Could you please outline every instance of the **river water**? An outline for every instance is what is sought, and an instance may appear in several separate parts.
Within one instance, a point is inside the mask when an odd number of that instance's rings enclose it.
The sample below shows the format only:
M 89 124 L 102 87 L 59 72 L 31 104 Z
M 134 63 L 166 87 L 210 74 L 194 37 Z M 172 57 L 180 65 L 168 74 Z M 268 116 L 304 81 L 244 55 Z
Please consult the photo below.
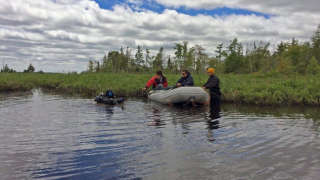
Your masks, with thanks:
M 27 179 L 172 179 L 291 179 L 320 179 L 320 116 L 317 108 L 305 107 L 278 108 L 250 106 L 222 105 L 219 117 L 216 111 L 212 111 L 208 108 L 170 107 L 164 106 L 141 99 L 130 99 L 121 106 L 108 106 L 95 104 L 91 99 L 87 99 L 42 93 L 34 90 L 31 94 L 0 94 L 0 180 Z

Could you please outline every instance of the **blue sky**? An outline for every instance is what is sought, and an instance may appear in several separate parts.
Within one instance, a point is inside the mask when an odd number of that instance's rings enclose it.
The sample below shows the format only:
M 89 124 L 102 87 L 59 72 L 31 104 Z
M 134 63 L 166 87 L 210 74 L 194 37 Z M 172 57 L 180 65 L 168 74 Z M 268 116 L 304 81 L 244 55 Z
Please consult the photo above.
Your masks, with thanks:
M 93 0 L 99 4 L 100 8 L 112 10 L 112 8 L 116 5 L 127 5 L 133 9 L 133 10 L 137 10 L 142 9 L 149 10 L 154 12 L 161 13 L 166 9 L 173 9 L 180 13 L 189 15 L 194 16 L 201 14 L 206 15 L 217 16 L 238 15 L 253 15 L 265 17 L 267 19 L 271 18 L 271 14 L 269 14 L 258 12 L 248 10 L 244 9 L 236 8 L 221 7 L 213 9 L 207 10 L 209 9 L 195 9 L 182 7 L 176 8 L 172 8 L 166 7 L 154 1 L 146 1 L 137 8 L 137 5 L 133 3 L 128 2 L 128 0 Z

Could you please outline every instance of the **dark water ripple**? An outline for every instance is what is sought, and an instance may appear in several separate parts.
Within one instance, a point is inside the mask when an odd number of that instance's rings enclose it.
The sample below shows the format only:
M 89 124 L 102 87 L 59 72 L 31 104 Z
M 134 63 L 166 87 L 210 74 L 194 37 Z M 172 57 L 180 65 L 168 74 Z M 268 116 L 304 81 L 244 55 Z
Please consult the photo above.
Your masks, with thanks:
M 275 108 L 223 105 L 220 119 L 212 120 L 209 108 L 188 108 L 168 107 L 141 100 L 129 100 L 122 106 L 108 106 L 96 105 L 89 99 L 74 98 L 43 94 L 36 90 L 33 94 L 15 95 L 0 95 L 0 169 L 1 179 L 130 179 L 304 179 L 320 179 L 320 119 L 317 108 Z

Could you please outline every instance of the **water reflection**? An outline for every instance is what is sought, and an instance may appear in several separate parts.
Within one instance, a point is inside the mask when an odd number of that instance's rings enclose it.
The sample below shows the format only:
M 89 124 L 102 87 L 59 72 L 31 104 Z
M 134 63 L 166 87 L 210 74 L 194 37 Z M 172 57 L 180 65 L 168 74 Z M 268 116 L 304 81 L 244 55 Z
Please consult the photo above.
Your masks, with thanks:
M 106 118 L 109 119 L 111 119 L 114 113 L 114 107 L 112 106 L 105 105 Z
M 166 124 L 164 120 L 161 120 L 161 113 L 160 109 L 156 107 L 152 107 L 152 116 L 151 114 L 150 119 L 153 120 L 149 122 L 148 125 L 151 126 L 155 126 L 159 128 L 163 127 Z
M 32 96 L 7 98 L 0 101 L 0 169 L 1 179 L 113 179 L 214 179 L 269 179 L 318 179 L 320 170 L 320 143 L 318 109 L 314 108 L 279 108 L 240 106 L 226 104 L 221 107 L 199 107 L 193 108 L 164 106 L 142 100 L 127 100 L 123 106 L 101 106 L 96 104 L 90 99 L 72 98 L 36 93 Z M 148 124 L 153 123 L 154 127 Z
M 220 123 L 219 119 L 221 118 L 221 113 L 220 115 L 221 109 L 220 104 L 216 104 L 218 105 L 212 105 L 210 106 L 209 117 L 207 121 L 208 136 L 207 134 L 207 136 L 209 141 L 215 141 L 214 134 L 213 130 L 219 129 L 220 127 Z

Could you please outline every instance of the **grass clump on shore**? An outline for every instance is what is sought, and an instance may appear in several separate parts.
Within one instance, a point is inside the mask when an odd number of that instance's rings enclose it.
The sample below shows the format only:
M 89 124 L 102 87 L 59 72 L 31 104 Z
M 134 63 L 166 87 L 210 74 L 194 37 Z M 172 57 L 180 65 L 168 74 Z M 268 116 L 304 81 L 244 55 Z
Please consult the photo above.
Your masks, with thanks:
M 252 104 L 270 105 L 277 104 L 283 104 L 290 105 L 294 104 L 315 105 L 320 105 L 320 90 L 319 92 L 320 84 L 319 77 L 315 76 L 284 76 L 282 75 L 278 76 L 254 75 L 224 75 L 221 80 L 223 84 L 222 89 L 223 95 L 225 101 Z
M 247 75 L 222 74 L 218 75 L 221 82 L 221 89 L 223 96 L 223 101 L 239 103 L 266 105 L 302 104 L 311 105 L 320 105 L 320 83 L 318 76 L 294 76 L 253 74 Z M 42 74 L 38 73 L 0 73 L 0 92 L 19 91 L 27 91 L 36 88 L 41 88 L 64 93 L 81 95 L 88 97 L 92 97 L 107 89 L 111 89 L 120 96 L 125 96 L 130 97 L 143 95 L 141 89 L 153 74 L 99 73 L 70 74 L 48 73 Z M 203 74 L 199 75 L 193 75 L 196 86 L 201 86 L 207 81 L 207 75 Z M 180 75 L 169 74 L 167 75 L 169 85 L 174 85 Z

